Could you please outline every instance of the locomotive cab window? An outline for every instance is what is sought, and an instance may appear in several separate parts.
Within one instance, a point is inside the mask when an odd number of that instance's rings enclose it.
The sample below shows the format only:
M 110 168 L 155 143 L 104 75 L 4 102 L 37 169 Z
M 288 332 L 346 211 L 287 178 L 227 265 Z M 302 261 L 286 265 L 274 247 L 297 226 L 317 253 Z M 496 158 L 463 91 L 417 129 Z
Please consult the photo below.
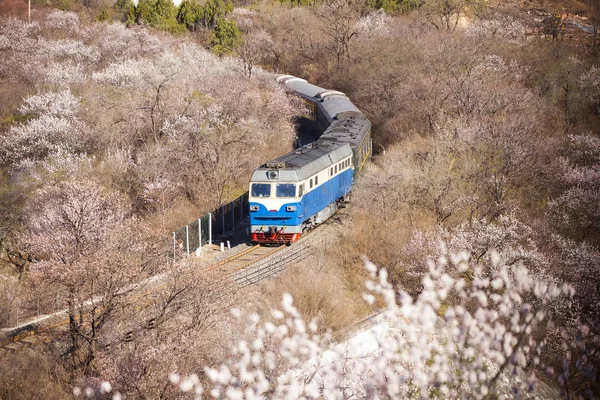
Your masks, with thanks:
M 298 189 L 299 191 L 298 196 L 300 199 L 303 195 L 304 189 L 304 184 L 300 184 L 302 185 L 299 185 Z
M 309 182 L 310 189 L 311 188 L 313 187 L 313 182 L 312 177 Z
M 334 168 L 334 171 L 337 175 L 338 169 L 337 163 Z
M 252 184 L 251 193 L 252 197 L 270 197 L 271 191 L 271 184 L 263 183 L 254 183 Z
M 296 188 L 295 184 L 277 184 L 276 187 L 276 196 L 279 197 L 286 198 L 295 197 L 296 195 Z
M 318 176 L 315 176 L 315 186 L 319 185 L 318 184 Z

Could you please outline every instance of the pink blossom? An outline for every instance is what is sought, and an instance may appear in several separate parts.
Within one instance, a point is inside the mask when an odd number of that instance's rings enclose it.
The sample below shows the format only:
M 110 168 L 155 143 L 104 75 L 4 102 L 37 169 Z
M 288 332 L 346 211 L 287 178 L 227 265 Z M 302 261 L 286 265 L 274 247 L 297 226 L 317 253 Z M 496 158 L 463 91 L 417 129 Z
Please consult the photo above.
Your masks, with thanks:
M 55 10 L 46 17 L 46 25 L 51 28 L 55 29 L 59 29 L 68 31 L 72 31 L 78 29 L 80 23 L 79 18 L 77 14 L 72 12 L 67 12 L 59 10 Z

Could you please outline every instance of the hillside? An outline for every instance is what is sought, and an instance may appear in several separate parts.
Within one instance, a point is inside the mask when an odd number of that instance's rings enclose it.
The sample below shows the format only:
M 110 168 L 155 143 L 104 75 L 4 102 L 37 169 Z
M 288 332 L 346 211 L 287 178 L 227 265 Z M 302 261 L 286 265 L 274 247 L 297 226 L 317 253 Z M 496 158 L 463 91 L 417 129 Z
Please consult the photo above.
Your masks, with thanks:
M 15 326 L 28 317 L 64 309 L 72 316 L 68 331 L 45 346 L 10 355 L 0 368 L 0 398 L 68 398 L 75 386 L 100 391 L 105 380 L 124 398 L 181 398 L 181 387 L 228 390 L 250 387 L 265 396 L 342 397 L 339 385 L 315 390 L 315 383 L 275 384 L 304 359 L 326 352 L 330 340 L 342 338 L 353 323 L 384 309 L 389 321 L 402 321 L 402 331 L 376 361 L 384 366 L 361 384 L 357 397 L 487 397 L 497 394 L 495 381 L 482 357 L 509 371 L 521 371 L 565 392 L 570 399 L 598 397 L 598 325 L 600 314 L 600 124 L 599 5 L 593 1 L 488 2 L 473 0 L 432 1 L 342 0 L 304 1 L 183 1 L 178 7 L 166 0 L 57 2 L 32 2 L 31 23 L 26 2 L 3 0 L 0 4 L 0 244 L 0 326 Z M 257 165 L 293 149 L 301 103 L 286 95 L 274 80 L 279 73 L 296 75 L 322 87 L 343 91 L 373 123 L 374 158 L 356 182 L 351 205 L 322 230 L 318 250 L 272 280 L 226 295 L 213 291 L 220 272 L 190 257 L 179 264 L 165 264 L 160 244 L 173 231 L 246 192 L 249 177 Z M 132 303 L 136 286 L 159 274 L 170 277 L 161 292 Z M 151 321 L 142 336 L 122 335 Z M 90 315 L 87 300 L 103 299 Z M 526 393 L 530 382 L 520 381 L 515 390 Z M 284 314 L 270 311 L 279 307 L 283 295 Z M 236 314 L 251 314 L 248 324 Z M 249 378 L 243 370 L 261 371 Z M 195 373 L 191 382 L 178 378 Z

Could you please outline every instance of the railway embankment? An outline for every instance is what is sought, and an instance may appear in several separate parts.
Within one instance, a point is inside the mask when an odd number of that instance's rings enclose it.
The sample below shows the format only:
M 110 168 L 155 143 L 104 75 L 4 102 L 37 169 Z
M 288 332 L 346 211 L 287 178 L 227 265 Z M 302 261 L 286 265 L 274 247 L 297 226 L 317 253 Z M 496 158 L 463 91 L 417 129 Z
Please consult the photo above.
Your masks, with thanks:
M 203 247 L 200 257 L 191 255 L 178 262 L 185 264 L 187 268 L 206 269 L 219 274 L 223 278 L 216 284 L 224 293 L 236 288 L 243 288 L 260 282 L 279 273 L 300 260 L 307 255 L 318 238 L 313 232 L 307 235 L 298 242 L 292 246 L 250 246 L 246 243 L 241 243 L 234 247 L 221 250 L 220 244 L 207 245 Z M 69 323 L 67 310 L 60 310 L 50 314 L 38 316 L 19 325 L 0 330 L 0 356 L 5 353 L 14 352 L 41 343 L 51 341 L 53 336 L 65 331 Z M 164 288 L 169 277 L 168 272 L 145 279 L 136 285 L 140 289 L 132 291 L 131 297 L 142 298 L 146 294 Z M 102 299 L 90 299 L 87 304 L 90 308 L 98 303 Z

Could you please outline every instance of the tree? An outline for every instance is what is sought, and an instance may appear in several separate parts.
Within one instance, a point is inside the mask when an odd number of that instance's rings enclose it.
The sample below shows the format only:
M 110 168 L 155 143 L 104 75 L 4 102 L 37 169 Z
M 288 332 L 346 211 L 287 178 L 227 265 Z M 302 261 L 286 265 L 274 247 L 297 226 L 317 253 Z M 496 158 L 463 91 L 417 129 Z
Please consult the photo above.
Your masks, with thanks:
M 420 8 L 424 14 L 428 22 L 438 30 L 453 31 L 456 29 L 463 14 L 467 8 L 472 8 L 476 10 L 486 6 L 486 0 L 424 0 Z
M 239 45 L 241 41 L 241 34 L 235 21 L 228 20 L 223 18 L 217 18 L 214 28 L 214 32 L 212 38 L 212 49 L 215 54 L 222 56 L 232 53 Z
M 318 17 L 323 20 L 322 29 L 331 41 L 331 49 L 336 54 L 337 67 L 346 67 L 350 57 L 350 44 L 361 32 L 360 28 L 357 24 L 358 19 L 364 10 L 366 3 L 364 0 L 325 0 L 315 11 Z
M 538 247 L 535 240 L 539 240 L 532 228 L 518 220 L 514 214 L 502 215 L 496 220 L 490 222 L 483 220 L 476 220 L 461 224 L 455 228 L 446 232 L 444 236 L 448 239 L 448 247 L 450 252 L 465 251 L 469 254 L 469 262 L 475 269 L 479 268 L 485 276 L 493 275 L 499 266 L 495 261 L 495 256 L 503 260 L 503 265 L 510 270 L 521 267 L 526 269 L 528 273 L 536 282 L 560 287 L 563 282 L 572 282 L 556 274 L 550 267 L 550 259 Z M 539 306 L 534 299 L 527 299 L 534 306 Z
M 261 398 L 266 395 L 276 397 L 312 398 L 322 396 L 326 398 L 394 398 L 443 396 L 484 398 L 503 394 L 499 382 L 509 376 L 517 377 L 510 380 L 510 394 L 531 392 L 536 376 L 527 372 L 529 365 L 540 365 L 539 354 L 544 342 L 537 339 L 535 332 L 549 322 L 548 304 L 560 296 L 569 296 L 569 287 L 561 289 L 532 279 L 524 268 L 508 268 L 496 257 L 497 271 L 489 276 L 476 267 L 469 267 L 467 255 L 449 256 L 445 253 L 436 263 L 430 262 L 429 273 L 423 278 L 423 291 L 414 299 L 403 291 L 396 292 L 387 281 L 387 273 L 366 262 L 371 275 L 364 298 L 371 305 L 378 299 L 386 306 L 380 315 L 373 319 L 380 334 L 371 340 L 375 346 L 371 352 L 361 352 L 350 345 L 328 346 L 327 339 L 316 334 L 316 322 L 305 323 L 294 306 L 291 295 L 283 295 L 283 311 L 272 311 L 273 321 L 261 321 L 257 315 L 250 315 L 247 320 L 247 337 L 235 346 L 230 357 L 218 368 L 206 368 L 209 385 L 201 385 L 196 375 L 182 380 L 177 373 L 169 378 L 184 391 L 209 392 L 216 397 Z M 468 270 L 474 274 L 470 280 L 460 276 Z M 536 306 L 529 303 L 526 298 L 537 298 Z
M 136 5 L 130 0 L 118 0 L 113 4 L 113 9 L 117 12 L 120 17 L 118 19 L 122 22 L 126 22 L 127 24 L 131 24 L 135 23 L 135 11 Z
M 123 200 L 116 194 L 88 180 L 79 179 L 40 189 L 28 205 L 27 222 L 28 232 L 23 239 L 38 261 L 31 266 L 31 273 L 40 288 L 58 286 L 60 301 L 65 305 L 69 321 L 70 353 L 72 366 L 76 370 L 91 370 L 97 354 L 97 345 L 104 325 L 115 310 L 123 305 L 126 297 L 147 274 L 153 272 L 153 253 L 143 242 L 149 238 L 142 236 L 142 230 L 124 219 L 126 210 Z
M 171 0 L 140 0 L 135 9 L 135 22 L 139 24 L 146 24 L 173 33 L 180 32 L 185 29 L 185 25 L 180 25 L 177 20 L 177 8 Z
M 588 241 L 592 243 L 600 236 L 600 212 L 596 206 L 600 200 L 600 140 L 596 136 L 588 135 L 570 136 L 570 147 L 564 156 L 556 160 L 557 179 L 560 190 L 558 196 L 551 201 L 550 206 L 553 225 L 557 230 L 565 233 L 579 241 Z
M 227 16 L 232 13 L 234 8 L 232 2 L 228 0 L 207 0 L 200 10 L 199 15 L 199 19 L 203 26 L 210 28 L 216 28 L 220 20 L 222 20 Z
M 292 108 L 283 91 L 279 90 L 269 74 L 254 71 L 252 80 L 240 79 L 240 69 L 228 68 L 232 61 L 240 68 L 238 61 L 228 60 L 224 62 L 187 42 L 178 46 L 175 52 L 164 51 L 160 58 L 151 62 L 128 60 L 112 63 L 104 70 L 92 75 L 97 85 L 93 96 L 87 97 L 91 107 L 105 111 L 92 116 L 97 121 L 94 125 L 103 144 L 127 155 L 129 162 L 130 195 L 137 200 L 138 210 L 146 213 L 157 205 L 155 195 L 160 184 L 160 205 L 175 205 L 174 199 L 187 200 L 207 213 L 245 190 L 249 172 L 267 159 L 287 151 L 293 135 L 290 119 L 282 118 L 282 113 L 292 116 Z M 283 139 L 274 144 L 266 139 L 274 131 Z
M 600 115 L 600 67 L 592 66 L 589 70 L 581 75 L 579 84 L 584 97 L 584 101 L 588 104 L 590 108 L 596 115 Z
M 552 56 L 553 61 L 550 65 L 551 69 L 547 73 L 547 78 L 551 86 L 551 93 L 554 102 L 558 105 L 563 113 L 566 124 L 568 128 L 576 126 L 578 121 L 582 119 L 582 113 L 585 109 L 582 105 L 582 95 L 586 90 L 593 89 L 593 84 L 589 89 L 580 85 L 587 83 L 585 78 L 587 77 L 583 69 L 584 63 L 576 57 L 559 54 Z
M 221 330 L 232 321 L 228 309 L 241 300 L 236 287 L 232 286 L 222 271 L 198 268 L 199 260 L 188 260 L 169 267 L 158 286 L 135 297 L 135 306 L 123 309 L 107 323 L 97 364 L 98 375 L 112 383 L 113 388 L 128 397 L 170 398 L 175 397 L 166 372 L 175 367 L 180 373 L 190 373 L 205 363 L 216 363 L 229 351 L 231 339 Z
M 269 54 L 274 44 L 270 35 L 266 31 L 262 30 L 253 30 L 243 35 L 240 45 L 236 50 L 236 54 L 241 58 L 244 64 L 244 69 L 249 78 L 251 78 L 254 65 L 255 65 L 265 59 Z
M 196 25 L 199 21 L 202 10 L 201 5 L 197 1 L 191 0 L 183 0 L 180 5 L 177 14 L 177 18 L 178 22 L 195 31 Z
M 78 99 L 68 89 L 60 92 L 50 92 L 29 97 L 24 100 L 23 104 L 19 109 L 20 113 L 26 116 L 25 122 L 12 126 L 6 136 L 5 144 L 0 150 L 0 163 L 11 166 L 16 169 L 25 167 L 38 160 L 42 160 L 49 155 L 61 152 L 74 152 L 84 150 L 88 132 L 86 125 L 77 116 L 80 104 Z
M 137 6 L 135 7 L 136 23 L 140 23 L 145 22 L 150 25 L 154 25 L 158 23 L 158 17 L 154 8 L 154 0 L 143 0 L 138 2 Z
M 200 195 L 206 197 L 206 192 L 210 193 L 210 209 L 218 208 L 228 200 L 227 188 L 246 170 L 250 169 L 250 156 L 245 154 L 245 150 L 253 146 L 252 129 L 244 124 L 235 124 L 227 114 L 222 113 L 218 106 L 206 107 L 201 114 L 207 116 L 203 124 L 197 126 L 194 120 L 182 119 L 167 127 L 166 132 L 171 138 L 169 145 L 162 149 L 158 150 L 161 155 L 168 165 L 163 165 L 167 170 L 177 176 L 184 186 L 185 196 L 194 203 Z M 193 169 L 184 168 L 188 164 L 194 165 Z M 176 159 L 169 154 L 177 154 Z

